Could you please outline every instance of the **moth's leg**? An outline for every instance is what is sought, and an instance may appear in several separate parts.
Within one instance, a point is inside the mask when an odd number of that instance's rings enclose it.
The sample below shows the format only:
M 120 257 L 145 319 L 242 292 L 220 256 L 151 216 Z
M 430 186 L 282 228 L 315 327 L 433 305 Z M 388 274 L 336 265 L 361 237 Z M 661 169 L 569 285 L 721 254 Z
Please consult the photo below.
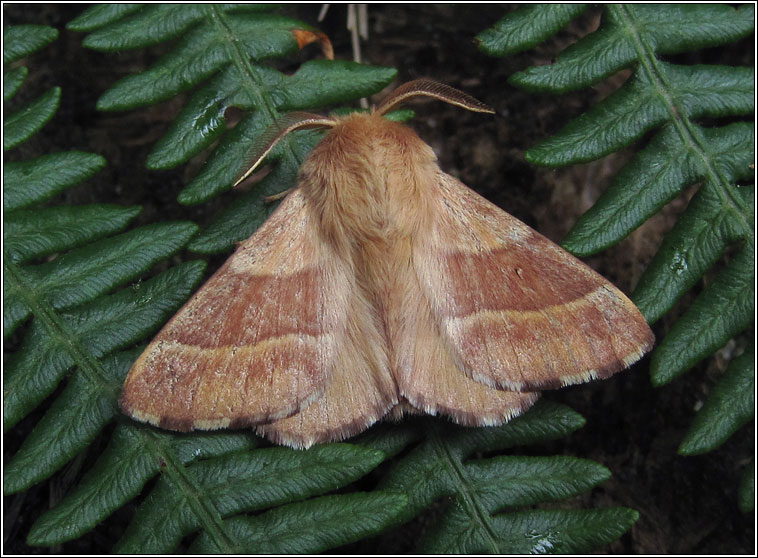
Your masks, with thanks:
M 279 200 L 287 196 L 291 192 L 296 188 L 289 188 L 279 193 L 264 197 L 264 203 L 268 204 Z

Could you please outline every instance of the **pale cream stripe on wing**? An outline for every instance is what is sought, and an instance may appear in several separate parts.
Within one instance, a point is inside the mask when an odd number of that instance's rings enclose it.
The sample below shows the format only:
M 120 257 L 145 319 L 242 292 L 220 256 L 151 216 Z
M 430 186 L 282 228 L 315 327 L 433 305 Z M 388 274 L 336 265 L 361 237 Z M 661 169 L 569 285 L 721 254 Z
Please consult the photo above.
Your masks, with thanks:
M 160 347 L 161 351 L 177 351 L 183 354 L 198 355 L 202 354 L 207 355 L 221 353 L 236 349 L 234 356 L 247 357 L 258 351 L 264 352 L 278 345 L 282 345 L 293 340 L 315 345 L 323 343 L 322 338 L 334 338 L 333 334 L 310 335 L 306 334 L 287 334 L 282 336 L 268 338 L 254 345 L 236 347 L 232 346 L 227 346 L 210 349 L 181 343 L 173 341 L 163 341 L 158 343 L 156 350 Z M 198 420 L 192 423 L 195 429 L 209 430 L 225 428 L 229 426 L 232 418 L 221 418 L 219 419 Z M 130 409 L 131 416 L 140 421 L 159 426 L 161 420 L 159 416 L 136 409 Z M 131 372 L 137 372 L 135 378 L 147 371 L 147 366 L 136 368 Z
M 250 357 L 256 352 L 264 352 L 280 345 L 285 345 L 293 341 L 319 346 L 330 346 L 334 341 L 334 334 L 326 333 L 315 335 L 300 333 L 289 333 L 284 335 L 269 337 L 255 344 L 239 346 L 229 345 L 213 348 L 203 348 L 196 345 L 186 344 L 175 341 L 159 341 L 141 356 L 140 361 L 143 357 L 147 359 L 158 352 L 173 351 L 190 356 L 200 355 L 213 356 L 219 354 L 223 357 L 229 351 L 234 351 L 236 357 Z M 135 378 L 145 372 L 147 367 L 142 362 L 142 366 L 133 368 L 132 373 L 138 372 Z M 328 358 L 334 355 L 324 355 Z
M 562 311 L 573 312 L 590 305 L 601 306 L 601 301 L 606 303 L 610 301 L 621 305 L 625 308 L 634 307 L 632 303 L 619 291 L 604 284 L 578 298 L 568 302 L 544 307 L 536 310 L 482 310 L 473 312 L 465 316 L 445 318 L 444 325 L 446 332 L 449 336 L 454 337 L 477 322 L 489 322 L 494 323 L 506 321 L 510 318 L 518 318 L 518 321 L 528 321 L 542 317 L 547 313 L 558 310 Z M 561 377 L 562 386 L 585 382 L 598 377 L 598 372 L 593 369 L 573 375 Z M 625 367 L 629 367 L 646 353 L 645 348 L 640 348 L 619 359 Z M 522 388 L 527 384 L 512 383 L 515 389 Z

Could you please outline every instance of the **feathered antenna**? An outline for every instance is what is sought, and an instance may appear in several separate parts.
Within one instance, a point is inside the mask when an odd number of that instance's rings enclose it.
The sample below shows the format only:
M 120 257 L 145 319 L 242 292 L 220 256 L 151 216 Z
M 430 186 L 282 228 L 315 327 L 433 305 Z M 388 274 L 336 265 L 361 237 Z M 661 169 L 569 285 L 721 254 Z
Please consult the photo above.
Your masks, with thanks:
M 382 116 L 397 105 L 417 96 L 431 97 L 475 112 L 490 113 L 494 114 L 495 110 L 466 93 L 446 85 L 427 78 L 422 78 L 407 83 L 394 90 L 391 95 L 382 101 L 374 111 Z
M 235 187 L 252 174 L 260 165 L 265 158 L 273 149 L 279 141 L 289 133 L 298 129 L 307 128 L 330 128 L 336 125 L 336 120 L 313 113 L 303 112 L 294 112 L 283 116 L 273 123 L 258 139 L 249 152 L 255 155 L 246 171 L 237 179 L 233 185 Z

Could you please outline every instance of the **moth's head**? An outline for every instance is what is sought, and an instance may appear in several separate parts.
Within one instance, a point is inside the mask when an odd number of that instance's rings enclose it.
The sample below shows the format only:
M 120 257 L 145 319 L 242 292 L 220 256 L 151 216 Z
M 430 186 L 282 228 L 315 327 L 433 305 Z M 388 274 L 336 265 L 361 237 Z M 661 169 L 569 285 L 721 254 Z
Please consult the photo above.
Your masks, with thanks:
M 389 161 L 409 165 L 408 158 L 431 163 L 436 161 L 436 156 L 430 147 L 422 141 L 413 129 L 403 124 L 386 118 L 376 110 L 369 112 L 354 112 L 347 115 L 334 117 L 335 124 L 329 132 L 311 152 L 306 163 L 322 167 L 327 170 L 344 166 L 350 172 L 357 172 L 359 167 L 379 169 L 386 166 Z
M 494 113 L 492 108 L 463 92 L 430 79 L 422 78 L 407 83 L 397 88 L 373 110 L 367 114 L 358 113 L 344 117 L 324 117 L 313 113 L 301 112 L 290 113 L 277 120 L 261 137 L 252 151 L 256 154 L 249 167 L 233 185 L 236 186 L 253 173 L 280 140 L 292 131 L 308 128 L 331 128 L 348 126 L 343 130 L 357 137 L 365 130 L 370 130 L 372 134 L 385 129 L 388 133 L 401 129 L 399 125 L 389 122 L 386 127 L 380 123 L 384 121 L 382 116 L 402 103 L 416 97 L 431 97 L 475 112 Z

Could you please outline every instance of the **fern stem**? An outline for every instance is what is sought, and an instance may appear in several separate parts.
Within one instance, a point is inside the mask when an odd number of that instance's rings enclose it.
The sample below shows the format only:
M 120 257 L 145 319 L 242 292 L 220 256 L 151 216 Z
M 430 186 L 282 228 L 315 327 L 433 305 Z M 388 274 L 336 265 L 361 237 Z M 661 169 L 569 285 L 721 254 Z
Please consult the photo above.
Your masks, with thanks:
M 430 435 L 430 440 L 441 462 L 446 464 L 449 474 L 454 480 L 453 484 L 458 488 L 458 493 L 464 503 L 470 518 L 481 526 L 482 531 L 486 536 L 486 541 L 490 547 L 490 552 L 494 554 L 501 554 L 505 552 L 497 543 L 497 536 L 489 520 L 490 514 L 475 502 L 478 500 L 471 495 L 467 476 L 460 459 L 451 453 L 449 445 L 440 434 L 439 429 L 435 426 L 433 431 Z
M 161 460 L 166 464 L 165 473 L 178 490 L 183 493 L 189 506 L 202 525 L 204 530 L 208 533 L 223 554 L 234 554 L 238 552 L 231 538 L 224 527 L 223 520 L 220 513 L 213 504 L 203 497 L 205 491 L 203 487 L 199 486 L 187 472 L 186 467 L 177 457 L 174 451 L 167 447 L 151 431 L 144 429 L 139 430 L 145 446 L 151 451 L 157 460 Z
M 259 110 L 264 110 L 271 121 L 275 119 L 277 112 L 267 96 L 262 95 L 260 91 L 261 83 L 257 80 L 257 76 L 244 50 L 240 45 L 240 42 L 234 34 L 223 11 L 219 9 L 217 5 L 213 4 L 208 4 L 207 8 L 210 18 L 228 43 L 228 52 L 232 55 L 233 64 L 237 67 L 242 78 L 247 78 L 247 82 L 250 86 L 247 91 L 255 100 L 254 105 Z
M 71 357 L 78 373 L 82 373 L 90 384 L 108 395 L 114 407 L 121 389 L 121 384 L 110 380 L 96 357 L 86 348 L 82 344 L 79 336 L 70 330 L 58 311 L 43 297 L 39 296 L 37 292 L 32 288 L 27 287 L 22 269 L 12 262 L 11 258 L 4 254 L 3 268 L 5 285 L 9 292 L 19 296 L 30 309 L 35 320 L 39 323 L 54 342 L 55 346 L 65 350 Z M 8 393 L 13 390 L 14 379 L 19 375 L 14 375 L 5 378 L 4 392 Z
M 742 237 L 753 246 L 754 240 L 750 224 L 746 216 L 747 210 L 745 202 L 738 194 L 727 178 L 714 167 L 699 134 L 685 112 L 667 92 L 673 89 L 660 62 L 650 48 L 639 36 L 637 20 L 627 5 L 607 5 L 608 10 L 615 15 L 617 20 L 624 22 L 634 42 L 641 68 L 658 91 L 671 117 L 671 122 L 676 128 L 684 144 L 701 159 L 705 170 L 706 184 L 712 184 L 715 191 L 722 201 L 722 205 L 730 209 L 743 232 Z
M 228 40 L 229 46 L 229 51 L 232 55 L 233 64 L 239 69 L 240 80 L 257 110 L 264 112 L 268 118 L 267 126 L 273 124 L 280 116 L 270 96 L 262 94 L 264 87 L 263 83 L 240 43 L 234 35 L 228 22 L 226 13 L 215 4 L 208 4 L 210 18 Z M 303 162 L 297 155 L 292 146 L 292 136 L 288 135 L 280 143 L 284 148 L 283 156 L 289 160 L 294 168 L 299 168 Z

